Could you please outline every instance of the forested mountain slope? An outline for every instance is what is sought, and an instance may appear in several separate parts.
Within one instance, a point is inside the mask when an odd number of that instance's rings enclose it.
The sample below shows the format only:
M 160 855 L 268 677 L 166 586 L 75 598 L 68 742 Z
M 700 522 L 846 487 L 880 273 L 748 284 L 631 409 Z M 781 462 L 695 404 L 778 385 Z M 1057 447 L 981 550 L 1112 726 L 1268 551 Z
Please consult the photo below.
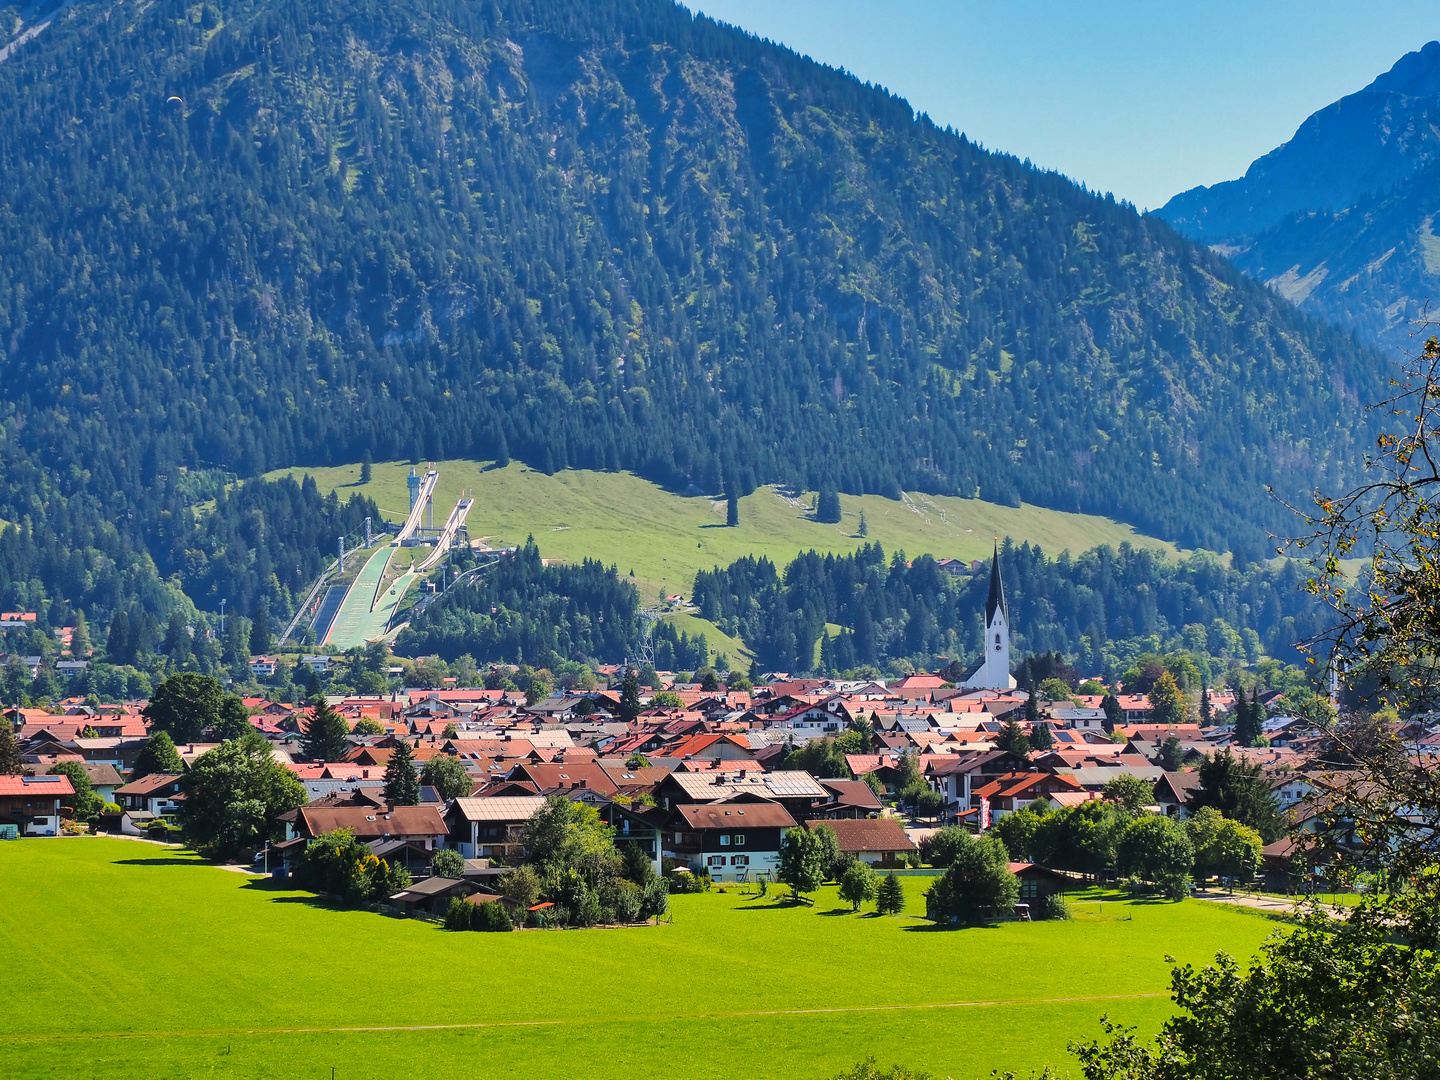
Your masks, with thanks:
M 1389 350 L 1414 350 L 1416 325 L 1440 293 L 1440 242 L 1432 228 L 1440 206 L 1440 41 L 1407 55 L 1367 87 L 1311 115 L 1287 143 L 1254 162 L 1243 178 L 1178 194 L 1157 213 L 1187 235 L 1213 243 L 1247 272 L 1311 313 L 1347 327 Z
M 1358 404 L 1380 396 L 1385 371 L 1373 354 L 1307 318 L 1161 222 L 938 128 L 887 93 L 660 0 L 313 0 L 78 2 L 0 63 L 0 518 L 43 518 L 106 566 L 130 552 L 148 552 L 155 576 L 220 597 L 215 547 L 196 571 L 194 506 L 226 478 L 283 466 L 413 456 L 519 457 L 548 471 L 574 466 L 622 469 L 710 492 L 774 481 L 894 494 L 904 488 L 1107 513 L 1162 537 L 1215 547 L 1289 521 L 1264 494 L 1342 485 L 1370 436 Z M 128 578 L 105 603 L 161 604 Z M 28 596 L 69 585 L 27 578 Z

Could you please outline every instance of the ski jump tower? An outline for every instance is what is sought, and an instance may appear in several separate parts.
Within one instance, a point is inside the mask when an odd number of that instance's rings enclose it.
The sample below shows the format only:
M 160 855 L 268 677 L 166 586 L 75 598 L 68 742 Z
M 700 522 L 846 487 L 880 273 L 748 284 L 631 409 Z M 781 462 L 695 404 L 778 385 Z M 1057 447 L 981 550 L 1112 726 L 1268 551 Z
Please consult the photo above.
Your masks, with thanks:
M 425 477 L 418 473 L 413 465 L 406 480 L 409 491 L 409 511 L 413 514 L 417 503 L 421 497 L 425 482 Z M 424 510 L 424 524 L 419 530 L 427 533 L 434 532 L 433 515 L 433 486 L 430 494 L 425 496 L 426 504 Z M 432 464 L 430 472 L 436 471 Z

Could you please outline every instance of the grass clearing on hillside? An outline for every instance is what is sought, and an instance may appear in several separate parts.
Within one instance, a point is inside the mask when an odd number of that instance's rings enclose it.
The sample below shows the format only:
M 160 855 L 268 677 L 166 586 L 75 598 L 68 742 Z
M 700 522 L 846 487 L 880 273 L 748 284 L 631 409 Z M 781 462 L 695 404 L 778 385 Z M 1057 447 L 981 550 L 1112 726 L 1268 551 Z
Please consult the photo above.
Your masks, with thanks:
M 485 537 L 495 547 L 517 544 L 533 533 L 544 557 L 576 561 L 590 556 L 634 576 L 647 596 L 692 592 L 696 570 L 726 565 L 744 555 L 768 556 L 780 568 L 805 549 L 847 554 L 867 541 L 879 541 L 887 551 L 981 560 L 989 556 L 996 536 L 1035 543 L 1051 554 L 1125 542 L 1175 553 L 1175 548 L 1107 518 L 1028 507 L 1011 508 L 977 500 L 915 494 L 897 502 L 878 496 L 841 496 L 844 518 L 837 526 L 811 521 L 808 498 L 790 501 L 767 486 L 740 500 L 740 526 L 726 528 L 724 501 L 676 495 L 631 474 L 571 470 L 549 476 L 514 462 L 502 470 L 469 460 L 441 461 L 435 500 L 435 520 L 441 523 L 463 491 L 473 490 L 476 500 L 467 523 L 471 538 Z M 359 485 L 360 465 L 282 470 L 268 476 L 312 474 L 323 493 L 336 489 L 343 500 L 356 490 L 371 497 L 391 521 L 402 521 L 408 512 L 407 463 L 374 464 L 371 484 Z M 862 508 L 869 528 L 866 540 L 856 536 Z
M 682 613 L 674 613 L 663 616 L 664 620 L 692 638 L 702 633 L 706 636 L 706 642 L 713 658 L 723 652 L 732 666 L 742 661 L 748 663 L 754 659 L 754 655 L 740 639 L 729 636 L 713 623 L 694 614 Z
M 108 1080 L 201 1073 L 240 1077 L 363 1077 L 734 1077 L 824 1078 L 868 1055 L 962 1080 L 1005 1068 L 1071 1067 L 1066 1042 L 1096 1036 L 1101 1012 L 1152 1031 L 1169 1011 L 1167 954 L 1202 962 L 1220 948 L 1248 958 L 1274 925 L 1209 904 L 1112 901 L 1072 921 L 939 931 L 916 917 L 854 916 L 828 887 L 809 908 L 729 892 L 673 897 L 674 924 L 643 928 L 488 935 L 447 933 L 432 924 L 328 907 L 279 883 L 218 870 L 178 851 L 119 839 L 87 838 L 0 843 L 0 954 L 6 956 L 6 1009 L 0 1017 L 0 1073 L 8 1077 L 103 1074 Z M 903 878 L 913 913 L 921 909 L 929 878 Z

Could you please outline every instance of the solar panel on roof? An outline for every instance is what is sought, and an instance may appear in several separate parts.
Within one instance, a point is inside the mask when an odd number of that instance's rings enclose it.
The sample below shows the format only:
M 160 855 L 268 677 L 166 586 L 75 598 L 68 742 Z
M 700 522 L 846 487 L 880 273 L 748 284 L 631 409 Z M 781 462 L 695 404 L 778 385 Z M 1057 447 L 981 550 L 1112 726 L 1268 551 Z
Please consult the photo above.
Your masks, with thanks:
M 27 784 L 46 783 L 59 783 L 62 777 L 58 775 L 53 776 L 48 775 L 44 776 L 23 777 L 23 783 Z

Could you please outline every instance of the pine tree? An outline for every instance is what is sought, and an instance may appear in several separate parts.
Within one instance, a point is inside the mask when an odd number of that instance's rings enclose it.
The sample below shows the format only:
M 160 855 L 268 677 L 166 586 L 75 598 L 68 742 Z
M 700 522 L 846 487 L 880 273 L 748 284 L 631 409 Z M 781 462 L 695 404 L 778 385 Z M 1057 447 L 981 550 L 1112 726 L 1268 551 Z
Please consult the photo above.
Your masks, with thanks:
M 1053 747 L 1054 741 L 1050 726 L 1046 721 L 1040 721 L 1033 726 L 1030 733 L 1029 740 L 1032 748 L 1036 750 L 1048 750 Z
M 1209 727 L 1213 719 L 1213 709 L 1207 685 L 1202 684 L 1202 689 L 1199 707 L 1199 715 L 1202 727 Z
M 387 802 L 392 806 L 409 806 L 418 805 L 420 801 L 420 783 L 414 766 L 413 752 L 408 742 L 398 739 L 385 770 L 385 793 Z
M 0 716 L 0 775 L 16 775 L 22 772 L 23 766 L 14 735 L 14 728 L 7 717 Z
M 70 651 L 73 659 L 87 659 L 93 650 L 86 621 L 83 612 L 76 612 L 74 631 L 71 640 Z
M 349 745 L 347 740 L 350 730 L 344 718 L 330 706 L 323 697 L 316 697 L 312 703 L 313 714 L 301 739 L 302 754 L 311 761 L 341 761 Z
M 363 485 L 371 483 L 373 474 L 372 469 L 371 455 L 367 449 L 362 460 L 360 476 L 360 483 Z
M 1113 733 L 1116 727 L 1124 724 L 1125 717 L 1124 712 L 1117 699 L 1113 694 L 1108 693 L 1102 698 L 1101 707 L 1105 714 L 1105 718 L 1102 724 L 1104 730 L 1108 733 Z
M 864 538 L 868 536 L 868 524 L 863 508 L 860 513 L 859 523 L 857 531 L 857 537 Z
M 1020 726 L 1015 720 L 1011 719 L 1006 722 L 999 733 L 994 737 L 995 748 L 1021 756 L 1027 755 L 1030 750 L 1030 743 Z
M 739 518 L 738 499 L 734 491 L 727 492 L 727 527 L 739 527 Z
M 841 503 L 838 493 L 832 488 L 820 489 L 817 496 L 814 520 L 821 523 L 839 523 L 842 518 L 842 510 Z
M 1264 707 L 1258 700 L 1258 687 L 1252 690 L 1250 701 L 1246 701 L 1243 691 L 1237 689 L 1236 712 L 1234 739 L 1238 745 L 1245 747 L 1254 745 L 1263 733 L 1263 723 L 1265 715 Z
M 638 676 L 633 668 L 627 667 L 622 686 L 619 707 L 619 717 L 620 721 L 627 724 L 633 722 L 638 716 L 641 707 Z
M 129 618 L 124 610 L 117 608 L 113 614 L 107 638 L 106 652 L 111 662 L 120 665 L 132 663 L 135 658 L 135 642 Z
M 268 652 L 271 646 L 270 612 L 268 600 L 262 599 L 257 604 L 252 622 L 249 646 L 252 656 L 260 656 Z
M 904 910 L 905 904 L 904 888 L 897 875 L 892 871 L 880 882 L 877 890 L 875 902 L 877 914 L 898 914 Z

